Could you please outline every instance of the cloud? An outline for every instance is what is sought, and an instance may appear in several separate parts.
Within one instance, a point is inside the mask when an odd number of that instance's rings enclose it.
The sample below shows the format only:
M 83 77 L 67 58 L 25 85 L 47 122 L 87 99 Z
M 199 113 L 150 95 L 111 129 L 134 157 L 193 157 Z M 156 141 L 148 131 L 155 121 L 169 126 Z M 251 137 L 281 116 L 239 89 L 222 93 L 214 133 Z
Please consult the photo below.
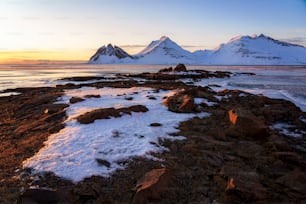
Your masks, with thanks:
M 291 37 L 293 38 L 289 38 L 281 39 L 281 41 L 284 41 L 295 44 L 306 45 L 306 37 Z

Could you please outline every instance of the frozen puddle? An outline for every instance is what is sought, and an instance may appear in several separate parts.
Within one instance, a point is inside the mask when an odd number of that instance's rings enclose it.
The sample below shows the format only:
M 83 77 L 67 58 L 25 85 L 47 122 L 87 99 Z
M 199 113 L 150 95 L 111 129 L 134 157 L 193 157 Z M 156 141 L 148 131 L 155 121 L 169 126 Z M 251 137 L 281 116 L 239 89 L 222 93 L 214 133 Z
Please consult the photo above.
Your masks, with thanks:
M 179 140 L 185 138 L 180 136 L 170 136 L 169 133 L 173 133 L 178 131 L 176 128 L 180 122 L 196 116 L 201 117 L 207 117 L 209 113 L 193 114 L 181 114 L 170 112 L 162 103 L 162 98 L 174 94 L 174 91 L 161 91 L 157 94 L 150 88 L 106 88 L 98 89 L 86 87 L 81 89 L 67 91 L 65 96 L 58 101 L 67 103 L 71 97 L 83 97 L 90 94 L 100 95 L 100 98 L 90 98 L 78 103 L 70 105 L 67 110 L 68 118 L 66 122 L 66 127 L 58 133 L 51 135 L 45 143 L 45 147 L 40 150 L 37 154 L 22 163 L 24 167 L 33 168 L 35 172 L 45 172 L 50 171 L 61 177 L 77 182 L 92 175 L 109 176 L 118 169 L 122 169 L 126 167 L 123 162 L 133 157 L 142 157 L 150 159 L 158 159 L 150 154 L 166 151 L 167 149 L 159 144 L 159 139 L 164 139 Z M 95 109 L 113 107 L 118 108 L 131 106 L 134 105 L 145 105 L 150 111 L 143 113 L 134 113 L 117 118 L 105 119 L 97 120 L 93 123 L 84 125 L 77 122 L 75 117 Z M 153 123 L 159 123 L 163 126 L 153 127 L 149 125 Z M 99 164 L 97 160 L 104 161 L 105 165 Z M 134 98 L 131 100 L 126 100 L 126 96 Z

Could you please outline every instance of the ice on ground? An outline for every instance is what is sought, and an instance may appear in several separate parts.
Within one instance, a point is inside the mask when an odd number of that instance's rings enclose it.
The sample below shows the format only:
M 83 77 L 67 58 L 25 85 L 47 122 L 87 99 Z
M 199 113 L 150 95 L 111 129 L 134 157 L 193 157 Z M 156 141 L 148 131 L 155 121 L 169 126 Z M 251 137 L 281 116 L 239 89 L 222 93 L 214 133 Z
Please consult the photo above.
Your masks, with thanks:
M 207 117 L 208 113 L 192 114 L 179 114 L 168 111 L 166 107 L 162 105 L 162 97 L 173 95 L 176 91 L 161 91 L 157 94 L 150 88 L 106 88 L 98 89 L 87 87 L 79 89 L 66 91 L 66 96 L 62 97 L 62 102 L 68 103 L 70 97 L 83 97 L 90 94 L 100 95 L 100 98 L 89 98 L 84 101 L 71 105 L 67 110 L 68 118 L 66 122 L 66 127 L 58 133 L 51 135 L 45 143 L 45 147 L 32 157 L 23 162 L 23 166 L 32 168 L 37 172 L 45 172 L 50 171 L 61 177 L 77 182 L 92 175 L 109 176 L 117 170 L 125 168 L 124 162 L 134 157 L 142 157 L 150 159 L 157 159 L 151 153 L 158 153 L 168 150 L 159 144 L 159 139 L 167 139 L 176 140 L 185 138 L 180 136 L 170 136 L 169 133 L 177 132 L 177 127 L 180 122 L 196 116 L 201 117 Z M 115 107 L 115 108 L 132 106 L 138 104 L 146 106 L 150 111 L 143 113 L 134 113 L 117 118 L 105 119 L 97 120 L 93 123 L 85 125 L 78 123 L 75 118 L 84 113 L 99 108 Z M 97 160 L 106 160 L 110 165 L 103 165 L 98 163 Z M 157 122 L 163 125 L 155 128 L 149 125 Z M 127 95 L 133 97 L 133 100 L 124 100 Z M 150 100 L 148 96 L 153 96 L 158 100 Z
M 195 104 L 199 104 L 204 103 L 208 106 L 211 107 L 217 105 L 217 103 L 206 100 L 208 99 L 202 98 L 195 98 L 194 101 L 195 99 Z
M 292 78 L 282 75 L 286 73 L 281 73 L 277 72 L 277 74 L 273 72 L 272 73 L 266 72 L 266 75 L 250 75 L 235 75 L 229 78 L 214 78 L 202 79 L 193 83 L 196 86 L 208 86 L 214 91 L 218 92 L 226 89 L 233 90 L 239 90 L 258 95 L 263 95 L 275 99 L 282 99 L 290 101 L 293 103 L 303 111 L 306 111 L 306 107 L 305 96 L 306 98 L 305 89 L 305 81 L 302 77 L 296 78 Z M 262 71 L 257 73 L 262 74 Z M 216 85 L 218 86 L 211 86 Z M 243 95 L 240 96 L 243 97 Z
M 276 123 L 271 126 L 271 128 L 279 131 L 279 133 L 280 133 L 287 136 L 294 137 L 301 137 L 306 134 L 306 132 L 302 131 L 303 132 L 297 132 L 293 125 L 291 125 L 284 123 Z

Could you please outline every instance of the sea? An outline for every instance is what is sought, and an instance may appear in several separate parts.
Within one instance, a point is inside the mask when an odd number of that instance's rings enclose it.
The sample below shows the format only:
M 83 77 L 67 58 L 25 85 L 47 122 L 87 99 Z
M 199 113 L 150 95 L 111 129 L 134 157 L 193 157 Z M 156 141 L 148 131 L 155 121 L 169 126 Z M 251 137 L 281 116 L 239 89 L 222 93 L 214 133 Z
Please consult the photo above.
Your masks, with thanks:
M 237 89 L 251 93 L 266 96 L 272 98 L 289 100 L 299 107 L 302 111 L 306 112 L 306 66 L 187 66 L 187 70 L 191 70 L 228 71 L 233 73 L 232 77 L 220 79 L 216 78 L 204 79 L 196 83 L 198 85 L 219 85 L 218 90 L 225 89 Z M 3 93 L 4 90 L 22 87 L 30 87 L 53 86 L 65 83 L 62 78 L 78 76 L 112 76 L 119 73 L 125 74 L 130 73 L 155 72 L 162 68 L 168 67 L 171 65 L 133 65 L 129 64 L 121 65 L 97 65 L 85 64 L 48 64 L 24 65 L 18 64 L 0 65 L 0 97 L 19 93 L 12 91 Z M 256 75 L 251 75 L 246 73 L 253 73 Z

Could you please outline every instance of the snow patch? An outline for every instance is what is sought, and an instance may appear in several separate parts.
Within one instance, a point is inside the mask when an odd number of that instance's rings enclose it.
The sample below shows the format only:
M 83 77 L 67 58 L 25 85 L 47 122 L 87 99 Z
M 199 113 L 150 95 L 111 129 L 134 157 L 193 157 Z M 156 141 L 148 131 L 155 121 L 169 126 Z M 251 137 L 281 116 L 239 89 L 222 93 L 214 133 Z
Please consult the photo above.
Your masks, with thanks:
M 66 122 L 66 127 L 59 132 L 50 136 L 41 150 L 31 158 L 27 159 L 23 164 L 24 167 L 33 168 L 35 172 L 46 172 L 50 171 L 61 177 L 77 182 L 93 175 L 105 176 L 109 176 L 119 169 L 125 169 L 125 161 L 135 157 L 141 157 L 149 159 L 158 159 L 150 153 L 160 153 L 168 150 L 159 143 L 159 139 L 181 140 L 185 138 L 180 136 L 170 136 L 169 133 L 177 132 L 177 127 L 180 122 L 196 116 L 201 117 L 208 117 L 209 113 L 191 114 L 179 114 L 168 111 L 167 107 L 163 106 L 161 102 L 163 97 L 173 95 L 176 91 L 161 91 L 155 94 L 152 88 L 107 88 L 97 89 L 89 87 L 84 87 L 80 89 L 66 91 L 66 96 L 62 97 L 62 102 L 67 103 L 71 97 L 83 97 L 89 94 L 100 95 L 102 98 L 89 98 L 84 101 L 70 105 L 67 110 L 68 118 Z M 78 123 L 75 118 L 84 113 L 99 108 L 115 107 L 115 108 L 131 106 L 136 104 L 146 106 L 150 111 L 143 113 L 134 113 L 117 118 L 105 119 L 97 120 L 93 123 L 85 125 Z M 127 95 L 131 95 L 134 100 L 128 101 L 123 98 Z M 155 128 L 149 125 L 157 122 L 163 125 Z M 147 95 L 154 96 L 158 100 L 152 100 L 148 99 Z M 104 161 L 107 165 L 98 164 L 97 160 Z
M 284 123 L 276 123 L 271 126 L 271 128 L 279 131 L 279 133 L 280 133 L 287 136 L 294 137 L 301 137 L 306 134 L 306 132 L 302 131 L 303 132 L 296 132 L 298 131 L 294 128 L 295 126 Z

